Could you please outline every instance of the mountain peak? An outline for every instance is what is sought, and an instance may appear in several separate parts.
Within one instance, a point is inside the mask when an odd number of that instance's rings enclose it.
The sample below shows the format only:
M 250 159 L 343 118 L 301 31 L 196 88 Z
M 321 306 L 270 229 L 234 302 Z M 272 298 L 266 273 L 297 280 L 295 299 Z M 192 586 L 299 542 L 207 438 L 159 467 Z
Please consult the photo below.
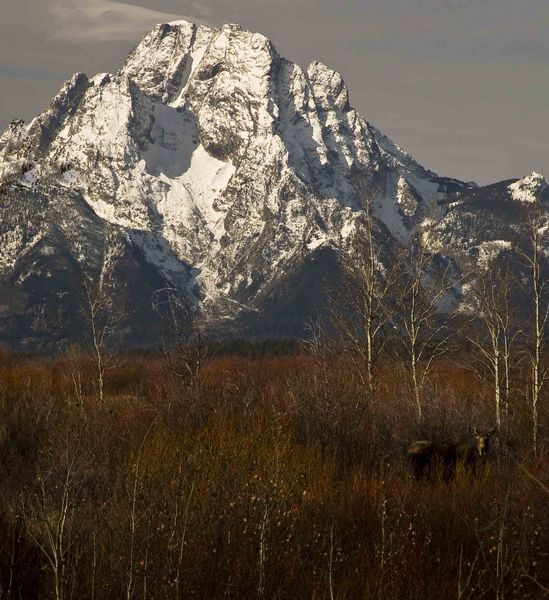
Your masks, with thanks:
M 16 124 L 0 138 L 0 189 L 11 196 L 0 204 L 0 281 L 13 297 L 25 297 L 29 309 L 40 315 L 46 295 L 56 315 L 73 311 L 75 282 L 61 269 L 94 273 L 124 297 L 132 281 L 140 282 L 141 311 L 150 312 L 150 293 L 161 287 L 176 288 L 193 303 L 200 303 L 209 320 L 262 323 L 293 335 L 325 292 L 324 277 L 334 276 L 333 256 L 349 251 L 370 202 L 380 230 L 390 232 L 397 243 L 405 243 L 422 224 L 434 203 L 446 201 L 451 191 L 469 186 L 441 178 L 424 168 L 352 109 L 342 75 L 316 60 L 305 70 L 280 56 L 267 37 L 230 24 L 215 29 L 185 21 L 159 24 L 146 34 L 117 73 L 72 77 L 49 107 L 29 125 Z M 32 338 L 40 334 L 22 319 L 17 330 Z M 133 320 L 133 335 L 138 336 L 141 315 Z M 13 313 L 0 313 L 0 329 Z M 46 255 L 60 258 L 53 268 Z
M 348 92 L 343 79 L 340 74 L 318 61 L 314 61 L 309 66 L 307 70 L 307 74 L 322 109 L 327 111 L 337 109 L 341 111 L 345 111 L 350 109 Z
M 519 202 L 531 203 L 539 200 L 542 194 L 547 188 L 547 183 L 543 175 L 534 171 L 523 178 L 516 181 L 508 186 L 512 199 Z

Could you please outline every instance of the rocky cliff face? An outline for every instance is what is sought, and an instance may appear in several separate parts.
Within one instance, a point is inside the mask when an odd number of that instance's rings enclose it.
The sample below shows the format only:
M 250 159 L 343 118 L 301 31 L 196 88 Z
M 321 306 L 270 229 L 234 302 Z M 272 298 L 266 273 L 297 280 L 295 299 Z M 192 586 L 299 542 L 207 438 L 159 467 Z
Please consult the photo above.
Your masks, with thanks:
M 370 200 L 380 227 L 389 231 L 396 243 L 405 244 L 426 219 L 441 219 L 443 235 L 452 239 L 456 211 L 476 192 L 474 185 L 439 177 L 421 166 L 353 110 L 342 76 L 316 61 L 305 70 L 281 57 L 268 39 L 230 24 L 215 30 L 185 22 L 157 25 L 129 56 L 117 74 L 75 75 L 64 87 L 48 109 L 29 124 L 16 120 L 0 139 L 0 339 L 32 346 L 50 339 L 56 321 L 66 323 L 61 337 L 78 330 L 77 291 L 85 273 L 106 285 L 116 301 L 128 305 L 127 338 L 146 343 L 153 335 L 150 325 L 150 294 L 160 287 L 175 287 L 200 306 L 212 325 L 240 334 L 251 328 L 266 335 L 295 335 L 316 304 L 321 302 L 325 279 L 337 279 L 337 255 L 346 250 Z M 529 192 L 518 183 L 509 193 L 522 197 Z

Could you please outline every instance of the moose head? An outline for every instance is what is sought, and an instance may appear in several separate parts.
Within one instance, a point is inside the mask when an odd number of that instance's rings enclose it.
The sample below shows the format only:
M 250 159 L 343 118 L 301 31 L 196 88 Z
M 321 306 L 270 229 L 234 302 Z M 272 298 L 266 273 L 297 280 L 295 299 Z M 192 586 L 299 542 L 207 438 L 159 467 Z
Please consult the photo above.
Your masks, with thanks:
M 489 451 L 489 442 L 492 435 L 496 432 L 495 427 L 485 432 L 479 432 L 476 427 L 472 426 L 471 430 L 474 437 L 476 447 L 476 451 L 479 458 L 485 457 Z

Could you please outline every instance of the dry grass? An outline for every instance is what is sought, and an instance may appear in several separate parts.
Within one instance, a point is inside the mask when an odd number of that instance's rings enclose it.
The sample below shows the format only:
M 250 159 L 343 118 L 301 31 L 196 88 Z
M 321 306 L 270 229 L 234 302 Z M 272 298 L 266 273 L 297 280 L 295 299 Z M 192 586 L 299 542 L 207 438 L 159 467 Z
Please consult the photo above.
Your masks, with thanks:
M 371 398 L 361 389 L 350 364 L 342 357 L 215 358 L 194 382 L 175 380 L 167 374 L 158 356 L 127 357 L 107 374 L 104 406 L 95 401 L 92 363 L 84 356 L 76 361 L 83 393 L 79 397 L 65 359 L 30 359 L 2 354 L 0 370 L 0 598 L 119 598 L 415 599 L 542 598 L 548 595 L 549 507 L 547 485 L 548 460 L 546 446 L 535 461 L 530 455 L 528 406 L 519 390 L 514 393 L 506 442 L 500 441 L 489 464 L 475 476 L 460 471 L 454 483 L 410 480 L 404 453 L 409 442 L 420 437 L 457 438 L 472 424 L 482 427 L 494 424 L 489 391 L 467 370 L 449 361 L 441 361 L 425 395 L 425 422 L 418 426 L 402 367 L 394 361 L 380 365 L 378 392 Z M 547 427 L 547 409 L 539 423 Z

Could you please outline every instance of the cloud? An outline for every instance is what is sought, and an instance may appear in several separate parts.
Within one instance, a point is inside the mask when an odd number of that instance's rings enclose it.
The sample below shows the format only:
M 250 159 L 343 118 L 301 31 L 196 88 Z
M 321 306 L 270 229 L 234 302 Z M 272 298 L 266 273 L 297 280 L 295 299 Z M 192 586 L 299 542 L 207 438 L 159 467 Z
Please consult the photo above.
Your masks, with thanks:
M 135 40 L 138 34 L 150 28 L 157 23 L 183 19 L 196 20 L 191 17 L 168 13 L 131 4 L 112 0 L 73 0 L 69 2 L 55 2 L 51 9 L 57 24 L 56 30 L 49 39 L 57 40 L 78 41 L 90 41 Z
M 60 77 L 59 73 L 54 73 L 48 70 L 37 68 L 14 67 L 12 66 L 0 64 L 0 78 L 24 79 L 34 81 L 50 81 L 58 79 Z

